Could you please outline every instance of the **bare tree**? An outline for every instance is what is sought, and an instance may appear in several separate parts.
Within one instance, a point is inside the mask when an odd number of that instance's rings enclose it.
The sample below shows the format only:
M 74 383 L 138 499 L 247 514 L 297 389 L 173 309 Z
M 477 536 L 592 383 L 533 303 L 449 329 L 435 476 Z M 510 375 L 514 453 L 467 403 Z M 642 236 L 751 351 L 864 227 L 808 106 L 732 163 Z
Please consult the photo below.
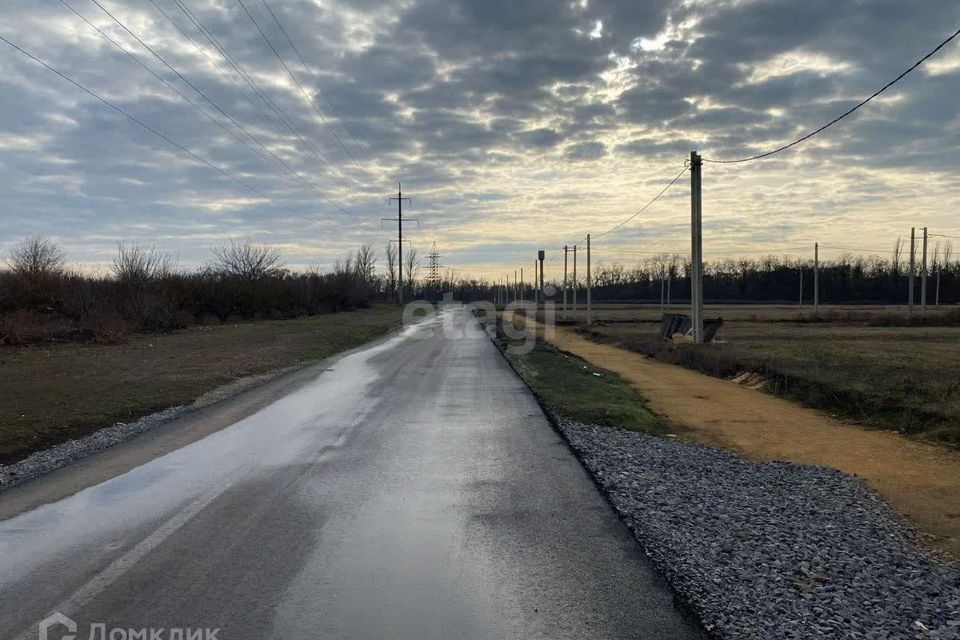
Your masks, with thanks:
M 390 293 L 395 292 L 397 288 L 398 272 L 398 256 L 396 246 L 389 241 L 386 246 L 387 274 L 387 288 Z
M 420 269 L 421 265 L 416 248 L 410 247 L 407 254 L 404 266 L 405 268 L 405 277 L 407 284 L 412 290 Z
M 892 259 L 892 270 L 894 276 L 898 276 L 901 272 L 903 264 L 903 260 L 904 242 L 902 238 L 898 237 L 894 247 Z
M 47 238 L 37 236 L 24 239 L 14 246 L 9 260 L 12 271 L 16 274 L 34 280 L 60 274 L 64 271 L 65 254 L 59 246 Z
M 281 252 L 277 248 L 253 243 L 248 240 L 240 240 L 235 238 L 218 244 L 213 250 L 214 258 L 211 265 L 213 271 L 223 274 L 242 278 L 249 281 L 254 281 L 265 277 L 279 275 L 283 269 L 283 261 Z
M 376 260 L 376 253 L 372 246 L 364 244 L 357 250 L 355 262 L 355 268 L 359 277 L 366 283 L 372 282 L 375 274 Z
M 140 285 L 166 277 L 173 271 L 173 258 L 167 253 L 159 250 L 152 246 L 137 244 L 125 244 L 121 243 L 118 247 L 118 253 L 111 263 L 111 270 L 118 281 L 125 284 Z

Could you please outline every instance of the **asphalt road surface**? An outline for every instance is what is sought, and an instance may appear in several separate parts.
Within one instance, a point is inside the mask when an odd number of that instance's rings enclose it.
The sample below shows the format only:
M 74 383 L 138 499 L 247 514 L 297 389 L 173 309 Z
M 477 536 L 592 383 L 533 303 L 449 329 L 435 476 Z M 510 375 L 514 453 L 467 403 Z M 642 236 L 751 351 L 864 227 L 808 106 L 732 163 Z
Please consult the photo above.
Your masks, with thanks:
M 0 522 L 0 638 L 37 638 L 39 621 L 57 610 L 77 623 L 77 639 L 89 638 L 92 624 L 113 640 L 147 628 L 165 639 L 186 634 L 172 629 L 216 629 L 219 640 L 279 638 L 429 639 L 504 638 L 643 638 L 647 640 L 701 637 L 674 607 L 670 593 L 630 535 L 545 418 L 533 398 L 466 311 L 449 307 L 438 317 L 329 364 L 297 388 L 228 427 L 71 496 Z M 68 627 L 55 624 L 47 637 L 58 640 Z

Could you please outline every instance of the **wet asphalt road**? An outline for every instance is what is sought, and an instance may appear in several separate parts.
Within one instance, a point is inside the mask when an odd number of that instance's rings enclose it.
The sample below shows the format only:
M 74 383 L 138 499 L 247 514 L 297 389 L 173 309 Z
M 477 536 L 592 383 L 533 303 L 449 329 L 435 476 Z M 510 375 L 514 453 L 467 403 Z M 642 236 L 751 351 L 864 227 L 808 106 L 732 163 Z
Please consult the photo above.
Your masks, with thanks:
M 88 638 L 91 623 L 125 629 L 179 629 L 218 628 L 220 640 L 279 638 L 459 638 L 616 638 L 673 639 L 701 637 L 673 607 L 671 596 L 627 531 L 542 414 L 533 398 L 465 311 L 447 309 L 442 317 L 336 361 L 312 381 L 232 426 L 71 497 L 0 523 L 0 638 L 37 638 L 37 622 L 56 609 L 78 622 L 78 639 Z

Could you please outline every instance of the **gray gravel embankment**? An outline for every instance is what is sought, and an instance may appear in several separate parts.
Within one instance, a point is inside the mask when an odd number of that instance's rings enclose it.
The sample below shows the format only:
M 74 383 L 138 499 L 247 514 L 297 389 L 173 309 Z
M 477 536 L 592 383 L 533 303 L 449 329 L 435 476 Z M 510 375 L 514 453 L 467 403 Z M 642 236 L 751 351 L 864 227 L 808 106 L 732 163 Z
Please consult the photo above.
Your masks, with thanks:
M 856 479 L 832 469 L 781 462 L 752 463 L 733 454 L 685 442 L 559 420 L 560 429 L 608 495 L 617 510 L 679 594 L 697 612 L 708 631 L 721 639 L 841 639 L 960 638 L 960 565 L 939 562 L 913 544 L 912 532 L 881 497 Z

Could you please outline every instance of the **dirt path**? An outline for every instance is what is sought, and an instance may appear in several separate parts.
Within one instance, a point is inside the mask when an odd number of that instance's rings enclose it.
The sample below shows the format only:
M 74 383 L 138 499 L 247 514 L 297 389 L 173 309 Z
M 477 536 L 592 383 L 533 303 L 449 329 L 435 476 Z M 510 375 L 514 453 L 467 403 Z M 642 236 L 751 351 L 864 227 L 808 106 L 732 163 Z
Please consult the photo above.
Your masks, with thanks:
M 960 454 L 944 448 L 907 439 L 890 432 L 869 430 L 843 422 L 760 391 L 652 359 L 617 347 L 595 343 L 559 326 L 549 340 L 558 347 L 627 378 L 649 402 L 652 409 L 696 440 L 711 445 L 733 449 L 747 457 L 759 460 L 785 460 L 833 467 L 862 478 L 883 495 L 924 533 L 932 536 L 934 544 L 960 558 Z

